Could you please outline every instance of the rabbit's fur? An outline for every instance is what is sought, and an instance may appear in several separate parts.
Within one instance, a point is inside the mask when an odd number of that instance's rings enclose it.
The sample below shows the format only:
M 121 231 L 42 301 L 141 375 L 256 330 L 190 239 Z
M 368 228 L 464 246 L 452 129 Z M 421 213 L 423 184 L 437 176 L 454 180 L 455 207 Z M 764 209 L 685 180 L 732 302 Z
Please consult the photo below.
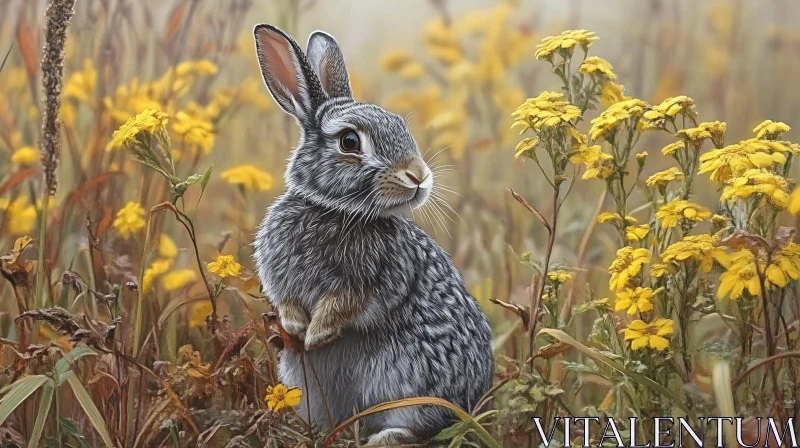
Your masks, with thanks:
M 469 411 L 490 387 L 492 377 L 491 330 L 486 318 L 445 251 L 415 224 L 399 213 L 421 205 L 430 195 L 433 177 L 403 119 L 377 106 L 353 101 L 344 60 L 335 39 L 319 31 L 310 36 L 306 56 L 292 38 L 271 25 L 261 24 L 254 28 L 257 54 L 266 86 L 283 110 L 295 117 L 302 131 L 298 147 L 292 152 L 285 175 L 287 191 L 271 206 L 257 233 L 254 256 L 264 291 L 279 312 L 284 329 L 305 341 L 305 372 L 298 352 L 287 349 L 280 354 L 279 375 L 285 385 L 303 388 L 305 398 L 297 410 L 307 419 L 305 399 L 310 398 L 311 422 L 323 426 L 340 423 L 354 413 L 383 402 L 418 396 L 442 397 Z M 362 420 L 362 428 L 374 433 L 369 442 L 382 445 L 413 442 L 434 435 L 452 422 L 450 413 L 434 406 L 416 406 L 379 413 Z M 357 132 L 361 150 L 356 153 L 346 152 L 340 137 L 350 131 Z

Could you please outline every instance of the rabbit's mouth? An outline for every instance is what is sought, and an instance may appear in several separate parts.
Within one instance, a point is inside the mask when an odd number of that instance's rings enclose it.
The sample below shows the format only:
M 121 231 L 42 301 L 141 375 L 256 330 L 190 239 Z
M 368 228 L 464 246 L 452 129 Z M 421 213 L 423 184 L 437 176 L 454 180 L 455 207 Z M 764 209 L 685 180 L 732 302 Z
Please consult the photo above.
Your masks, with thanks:
M 382 175 L 379 182 L 382 195 L 390 205 L 384 213 L 391 214 L 418 208 L 424 204 L 430 196 L 433 185 L 433 175 L 428 167 L 421 158 L 417 157 L 408 162 L 395 167 Z

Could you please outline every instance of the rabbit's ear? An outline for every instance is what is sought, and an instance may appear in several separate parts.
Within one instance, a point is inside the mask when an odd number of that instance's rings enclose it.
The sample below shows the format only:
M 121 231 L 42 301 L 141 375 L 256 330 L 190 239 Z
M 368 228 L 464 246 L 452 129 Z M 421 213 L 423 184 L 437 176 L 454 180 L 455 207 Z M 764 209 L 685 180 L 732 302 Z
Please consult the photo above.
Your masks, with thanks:
M 317 76 L 299 46 L 292 38 L 276 27 L 266 24 L 258 24 L 254 29 L 257 56 L 263 78 L 272 96 L 284 111 L 300 119 L 312 117 L 317 107 L 325 101 L 325 94 L 321 87 Z
M 309 38 L 307 49 L 308 58 L 312 66 L 316 72 L 323 88 L 329 97 L 352 97 L 349 78 L 342 53 L 335 39 L 329 34 L 322 31 L 316 31 Z

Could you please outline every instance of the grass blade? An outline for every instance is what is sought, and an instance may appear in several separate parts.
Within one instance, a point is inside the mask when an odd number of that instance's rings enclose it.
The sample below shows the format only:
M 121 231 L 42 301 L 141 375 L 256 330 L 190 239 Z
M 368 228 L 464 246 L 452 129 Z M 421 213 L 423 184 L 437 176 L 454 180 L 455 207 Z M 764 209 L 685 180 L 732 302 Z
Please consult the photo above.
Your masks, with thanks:
M 483 444 L 485 446 L 491 448 L 501 448 L 501 445 L 491 436 L 487 430 L 460 407 L 446 400 L 435 397 L 414 397 L 400 400 L 387 402 L 376 405 L 351 417 L 331 431 L 322 444 L 323 448 L 328 447 L 335 439 L 338 434 L 355 422 L 367 416 L 378 413 L 394 409 L 411 406 L 430 405 L 442 407 L 447 409 L 454 413 L 460 420 L 469 424 Z
M 28 448 L 37 448 L 47 419 L 55 390 L 55 385 L 54 381 L 48 379 L 43 388 L 43 392 L 41 398 L 39 407 L 37 410 L 37 416 L 30 440 L 28 444 Z
M 662 395 L 671 400 L 673 404 L 679 408 L 691 418 L 696 419 L 694 413 L 681 401 L 676 397 L 667 389 L 660 384 L 641 374 L 626 369 L 620 364 L 600 354 L 596 351 L 582 344 L 561 330 L 551 329 L 541 329 L 537 335 L 546 334 L 556 339 L 561 342 L 571 345 L 596 362 L 611 368 L 629 377 L 638 383 Z
M 76 375 L 69 375 L 67 380 L 72 388 L 74 394 L 79 403 L 88 417 L 92 425 L 95 429 L 105 445 L 110 448 L 114 446 L 102 415 L 92 400 L 90 396 Z
M 2 424 L 6 419 L 25 399 L 36 391 L 40 387 L 50 379 L 44 375 L 33 375 L 21 379 L 3 389 L 7 392 L 0 401 L 0 424 Z
M 82 346 L 83 347 L 78 347 L 67 353 L 56 363 L 56 368 L 59 378 L 65 374 L 68 369 L 82 357 L 92 355 L 98 355 L 95 351 L 88 347 Z M 59 381 L 59 387 L 63 382 L 63 380 Z

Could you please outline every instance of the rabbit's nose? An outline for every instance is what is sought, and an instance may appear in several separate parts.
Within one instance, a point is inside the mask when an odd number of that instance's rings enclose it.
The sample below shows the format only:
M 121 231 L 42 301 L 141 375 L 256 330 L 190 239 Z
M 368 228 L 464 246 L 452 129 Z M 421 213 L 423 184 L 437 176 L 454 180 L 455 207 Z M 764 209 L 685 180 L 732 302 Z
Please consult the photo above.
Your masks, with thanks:
M 422 182 L 422 180 L 417 178 L 415 174 L 410 170 L 406 170 L 405 175 L 416 185 L 420 185 Z
M 431 179 L 430 180 L 431 175 L 430 171 L 426 164 L 421 159 L 417 158 L 409 163 L 402 172 L 409 183 L 415 187 L 428 188 L 430 187 Z

